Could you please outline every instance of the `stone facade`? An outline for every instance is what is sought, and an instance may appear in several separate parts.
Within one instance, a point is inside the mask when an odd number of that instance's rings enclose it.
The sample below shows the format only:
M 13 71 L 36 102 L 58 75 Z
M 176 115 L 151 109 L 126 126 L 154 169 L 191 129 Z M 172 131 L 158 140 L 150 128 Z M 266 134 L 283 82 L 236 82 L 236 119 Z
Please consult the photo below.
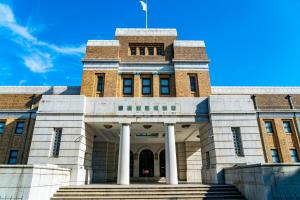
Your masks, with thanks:
M 58 185 L 80 185 L 96 183 L 116 182 L 127 185 L 131 181 L 144 182 L 156 181 L 177 184 L 179 180 L 191 183 L 227 183 L 226 176 L 231 180 L 232 173 L 226 174 L 224 169 L 239 165 L 261 164 L 274 162 L 276 155 L 272 154 L 273 149 L 278 150 L 278 160 L 283 163 L 296 162 L 300 153 L 300 87 L 210 87 L 209 62 L 204 41 L 178 41 L 176 29 L 116 29 L 115 40 L 88 40 L 84 62 L 81 87 L 0 87 L 1 132 L 0 137 L 0 163 L 7 164 L 15 159 L 14 164 L 27 164 L 32 167 L 30 173 L 34 173 L 34 165 L 38 164 L 40 168 L 48 166 L 60 180 L 55 187 L 45 187 L 50 196 Z M 287 134 L 282 124 L 287 120 L 290 124 L 291 133 Z M 24 122 L 22 133 L 16 135 L 17 123 Z M 267 132 L 266 121 L 271 122 L 273 127 L 273 133 Z M 24 166 L 20 166 L 15 173 L 21 177 Z M 11 150 L 18 150 L 17 155 L 11 156 Z M 124 85 L 125 79 L 129 80 L 128 85 Z M 143 85 L 143 79 L 150 81 Z M 125 94 L 125 89 L 132 93 Z M 19 188 L 12 183 L 12 188 Z M 0 179 L 2 171 L 3 165 L 0 169 Z M 151 91 L 142 93 L 144 89 Z M 9 168 L 9 174 L 14 172 Z

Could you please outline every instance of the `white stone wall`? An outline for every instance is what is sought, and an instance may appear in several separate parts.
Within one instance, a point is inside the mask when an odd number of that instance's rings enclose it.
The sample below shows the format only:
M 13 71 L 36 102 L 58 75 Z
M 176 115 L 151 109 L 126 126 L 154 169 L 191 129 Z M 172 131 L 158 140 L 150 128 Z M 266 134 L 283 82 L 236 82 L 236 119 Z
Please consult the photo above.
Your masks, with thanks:
M 280 199 L 300 199 L 300 164 L 265 164 L 263 165 L 254 165 L 235 167 L 225 169 L 225 178 L 226 184 L 232 184 L 236 186 L 243 194 L 248 200 L 266 199 L 271 200 Z
M 202 166 L 202 161 L 201 152 L 200 141 L 198 142 L 185 142 L 186 166 L 186 177 L 187 182 L 194 183 L 202 183 L 202 178 L 201 174 Z
M 58 168 L 57 166 L 43 165 L 45 166 L 37 165 L 0 165 L 0 199 L 4 199 L 5 197 L 8 199 L 36 200 L 49 200 L 58 189 L 61 186 L 66 186 L 69 184 L 70 176 L 70 169 Z
M 28 164 L 54 164 L 62 167 L 71 169 L 71 177 L 70 184 L 75 185 L 81 185 L 87 183 L 91 178 L 91 157 L 93 141 L 93 133 L 91 129 L 85 125 L 84 119 L 85 103 L 85 96 L 43 96 L 40 105 L 36 120 L 35 126 L 33 134 L 30 152 L 28 160 Z M 62 128 L 62 134 L 59 154 L 58 158 L 52 156 L 52 151 L 54 136 L 54 128 Z
M 223 169 L 239 163 L 251 164 L 258 163 L 264 163 L 264 159 L 262 147 L 255 110 L 254 109 L 253 103 L 249 95 L 228 95 L 224 96 L 220 95 L 216 96 L 212 95 L 209 99 L 210 118 L 212 130 L 210 138 L 213 142 L 210 148 L 211 167 L 210 171 L 215 169 L 215 175 L 216 177 L 211 180 L 206 180 L 209 182 L 213 182 L 224 183 L 224 174 Z M 233 136 L 231 128 L 234 127 L 240 127 L 243 155 L 244 156 L 236 156 L 234 148 Z

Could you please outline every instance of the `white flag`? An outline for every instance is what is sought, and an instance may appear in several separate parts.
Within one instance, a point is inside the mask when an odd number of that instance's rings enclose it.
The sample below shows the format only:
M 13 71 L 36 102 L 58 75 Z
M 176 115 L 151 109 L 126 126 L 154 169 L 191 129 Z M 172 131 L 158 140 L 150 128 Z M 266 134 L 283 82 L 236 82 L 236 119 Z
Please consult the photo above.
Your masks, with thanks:
M 140 2 L 142 6 L 143 11 L 147 11 L 147 5 L 144 1 L 140 1 Z

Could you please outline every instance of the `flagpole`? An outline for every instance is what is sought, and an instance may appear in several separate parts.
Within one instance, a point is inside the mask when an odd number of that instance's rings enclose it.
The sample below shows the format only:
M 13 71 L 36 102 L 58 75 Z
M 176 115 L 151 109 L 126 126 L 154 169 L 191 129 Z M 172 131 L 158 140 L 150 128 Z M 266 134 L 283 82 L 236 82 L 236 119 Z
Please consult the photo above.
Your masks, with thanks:
M 147 4 L 146 11 L 146 29 L 148 29 L 148 0 L 146 0 L 146 6 Z

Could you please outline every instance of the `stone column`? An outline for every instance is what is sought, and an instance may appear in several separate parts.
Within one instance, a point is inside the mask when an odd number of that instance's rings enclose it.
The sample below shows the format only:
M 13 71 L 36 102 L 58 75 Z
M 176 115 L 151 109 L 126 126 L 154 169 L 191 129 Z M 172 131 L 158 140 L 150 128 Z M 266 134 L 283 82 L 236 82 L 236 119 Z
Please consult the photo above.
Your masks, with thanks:
M 118 171 L 117 184 L 124 185 L 129 185 L 130 181 L 130 125 L 128 124 L 123 124 L 121 125 L 120 134 L 119 150 L 119 154 Z
M 166 124 L 165 127 L 165 142 L 166 162 L 166 178 L 167 184 L 176 185 L 178 184 L 177 163 L 176 152 L 175 131 L 175 127 L 174 124 Z

